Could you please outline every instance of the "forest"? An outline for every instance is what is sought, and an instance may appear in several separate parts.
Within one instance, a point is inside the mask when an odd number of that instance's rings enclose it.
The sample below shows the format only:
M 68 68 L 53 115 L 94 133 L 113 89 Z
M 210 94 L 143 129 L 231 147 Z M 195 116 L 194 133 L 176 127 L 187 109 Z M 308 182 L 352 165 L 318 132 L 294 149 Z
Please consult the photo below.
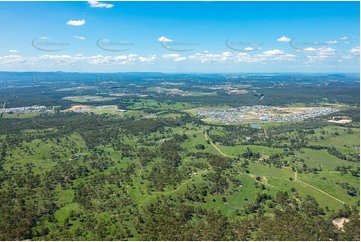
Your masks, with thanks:
M 6 102 L 0 121 L 0 240 L 7 240 L 258 240 L 323 240 L 360 241 L 360 136 L 358 79 L 351 75 L 300 75 L 296 82 L 293 75 L 281 75 L 265 79 L 251 75 L 231 79 L 219 74 L 191 75 L 152 73 L 85 74 L 73 73 L 4 73 L 0 74 L 0 102 Z M 188 111 L 193 108 L 206 106 L 222 108 L 237 107 L 244 105 L 269 105 L 306 107 L 319 106 L 337 108 L 338 112 L 301 121 L 276 123 L 257 121 L 258 127 L 254 128 L 248 123 L 217 123 L 199 117 Z M 41 105 L 54 108 L 54 112 L 8 113 L 5 108 Z M 63 97 L 108 96 L 115 93 L 130 94 L 108 101 L 98 101 L 78 99 L 67 100 Z M 217 89 L 216 94 L 198 95 L 199 92 L 215 92 L 209 87 L 246 88 L 247 94 L 227 94 L 227 89 Z M 173 90 L 174 83 L 188 95 L 157 93 L 150 88 L 164 86 Z M 91 108 L 76 112 L 68 108 L 87 104 Z M 344 123 L 329 122 L 335 118 L 349 120 Z M 265 95 L 261 102 L 253 90 Z M 9 78 L 19 80 L 9 86 Z M 108 105 L 117 105 L 115 111 Z M 93 88 L 78 89 L 86 85 Z M 137 89 L 132 83 L 143 86 Z M 346 221 L 340 226 L 337 221 Z

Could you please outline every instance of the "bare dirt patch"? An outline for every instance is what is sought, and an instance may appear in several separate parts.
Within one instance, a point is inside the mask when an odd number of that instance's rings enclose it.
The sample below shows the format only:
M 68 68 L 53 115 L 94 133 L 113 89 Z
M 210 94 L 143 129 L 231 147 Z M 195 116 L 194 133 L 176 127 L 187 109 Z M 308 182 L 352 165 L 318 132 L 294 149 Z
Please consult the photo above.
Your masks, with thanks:
M 350 117 L 346 116 L 336 116 L 332 117 L 332 119 L 328 120 L 328 122 L 340 124 L 344 124 L 351 123 L 352 121 L 352 119 Z
M 249 92 L 246 90 L 241 89 L 239 90 L 230 90 L 229 89 L 228 94 L 245 94 Z
M 92 107 L 88 105 L 75 105 L 71 107 L 67 110 L 71 111 L 79 109 L 88 109 Z
M 349 221 L 349 219 L 347 218 L 338 218 L 340 219 L 336 219 L 331 222 L 337 227 L 337 228 L 342 230 L 344 225 L 344 223 L 350 222 Z

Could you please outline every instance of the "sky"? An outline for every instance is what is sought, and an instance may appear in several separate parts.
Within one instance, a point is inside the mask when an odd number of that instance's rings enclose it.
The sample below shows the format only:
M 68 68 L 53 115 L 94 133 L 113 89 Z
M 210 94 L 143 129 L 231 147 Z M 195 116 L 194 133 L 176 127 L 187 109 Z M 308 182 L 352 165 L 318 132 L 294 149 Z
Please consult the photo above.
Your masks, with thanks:
M 360 2 L 187 2 L 118 2 L 84 1 L 82 2 L 0 2 L 0 71 L 60 71 L 83 72 L 149 72 L 192 73 L 285 72 L 300 72 L 359 73 L 360 63 Z

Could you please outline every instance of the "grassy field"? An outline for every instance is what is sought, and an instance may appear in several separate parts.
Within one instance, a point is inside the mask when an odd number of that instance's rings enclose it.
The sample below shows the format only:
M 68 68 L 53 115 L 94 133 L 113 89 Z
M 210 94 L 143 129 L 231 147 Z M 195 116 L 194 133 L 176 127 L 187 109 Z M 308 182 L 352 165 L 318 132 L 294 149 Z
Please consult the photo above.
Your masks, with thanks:
M 296 188 L 300 195 L 313 195 L 322 206 L 327 207 L 331 210 L 336 210 L 342 206 L 339 202 L 308 186 L 289 179 L 295 176 L 293 171 L 289 168 L 281 168 L 255 163 L 249 163 L 249 174 L 239 174 L 239 178 L 242 182 L 242 190 L 228 197 L 228 202 L 224 204 L 218 196 L 207 196 L 207 204 L 201 205 L 207 208 L 217 208 L 225 214 L 234 216 L 236 210 L 240 209 L 251 200 L 258 193 L 252 188 L 257 176 L 263 177 L 263 181 L 270 193 L 274 194 L 278 191 Z M 346 182 L 358 188 L 359 180 L 349 174 L 342 176 L 334 170 L 336 166 L 348 166 L 350 162 L 339 159 L 331 155 L 325 150 L 300 149 L 302 150 L 295 152 L 295 157 L 302 158 L 307 166 L 323 168 L 319 175 L 302 173 L 298 175 L 300 180 L 317 188 L 349 204 L 355 204 L 359 197 L 350 197 L 341 186 L 337 185 L 336 182 Z M 81 151 L 86 146 L 84 141 L 80 135 L 75 133 L 66 138 L 62 138 L 57 142 L 50 140 L 43 141 L 36 139 L 22 145 L 10 152 L 8 160 L 5 164 L 5 168 L 10 169 L 11 166 L 22 166 L 31 161 L 34 165 L 34 170 L 38 172 L 44 172 L 53 168 L 54 164 L 51 160 L 54 153 L 59 154 L 62 159 L 71 159 L 72 155 L 69 148 L 77 147 Z M 134 177 L 130 194 L 136 203 L 143 206 L 153 201 L 157 196 L 184 193 L 187 189 L 187 185 L 202 183 L 202 175 L 208 172 L 204 170 L 175 187 L 169 187 L 163 192 L 153 192 L 150 196 L 146 191 L 146 185 L 140 176 Z M 359 129 L 351 129 L 351 133 L 347 128 L 337 127 L 330 125 L 322 129 L 317 129 L 314 136 L 319 136 L 323 131 L 325 138 L 321 144 L 329 144 L 342 149 L 345 145 L 356 148 Z M 182 147 L 189 152 L 200 152 L 195 147 L 199 144 L 203 144 L 206 148 L 201 151 L 219 155 L 218 151 L 205 140 L 204 132 L 208 126 L 199 127 L 189 124 L 183 127 L 170 127 L 172 134 L 185 134 L 189 137 Z M 248 148 L 266 157 L 275 153 L 281 153 L 282 149 L 271 148 L 258 145 L 247 145 L 225 146 L 216 144 L 219 149 L 226 154 L 235 157 L 239 156 Z M 62 220 L 71 209 L 76 209 L 77 205 L 72 202 L 74 194 L 73 190 L 64 190 L 57 188 L 57 192 L 59 196 L 59 202 L 64 207 L 57 212 L 58 219 Z M 121 161 L 117 163 L 116 168 L 125 168 L 134 161 L 128 158 L 121 158 L 120 154 L 109 147 L 98 147 L 108 153 L 113 161 Z M 124 143 L 137 147 L 137 137 L 129 138 L 124 137 Z M 177 118 L 181 114 L 166 114 L 162 117 Z M 215 129 L 211 131 L 218 135 L 224 135 L 223 131 Z M 109 109 L 100 109 L 100 114 L 114 111 Z M 150 137 L 160 137 L 161 133 L 155 132 Z M 193 162 L 184 158 L 184 164 Z M 333 136 L 335 132 L 339 133 L 337 137 Z M 139 170 L 138 175 L 146 171 Z M 83 155 L 89 152 L 78 152 Z M 360 166 L 356 164 L 352 166 Z
M 65 97 L 62 99 L 69 100 L 74 102 L 85 103 L 90 102 L 94 102 L 109 101 L 117 99 L 117 98 L 112 97 L 94 96 L 90 96 L 84 95 L 86 96 L 73 96 Z
M 135 110 L 146 109 L 151 109 L 157 111 L 174 110 L 178 110 L 187 109 L 193 107 L 193 105 L 189 103 L 175 102 L 171 101 L 159 102 L 155 100 L 151 99 L 140 99 L 132 105 L 128 106 L 127 108 Z
M 333 125 L 329 125 L 321 129 L 315 129 L 315 135 L 311 136 L 310 144 L 331 145 L 346 153 L 355 152 L 359 153 L 360 132 L 360 128 L 347 128 Z
M 273 154 L 282 154 L 284 149 L 252 144 L 227 146 L 206 139 L 205 132 L 221 137 L 226 137 L 226 130 L 221 126 L 215 126 L 211 123 L 205 124 L 188 123 L 180 126 L 164 126 L 163 129 L 148 133 L 131 134 L 126 132 L 119 138 L 123 146 L 129 145 L 135 150 L 142 148 L 142 140 L 152 143 L 146 147 L 159 156 L 145 166 L 141 166 L 137 154 L 125 158 L 122 151 L 115 149 L 112 142 L 104 145 L 98 145 L 93 150 L 89 149 L 83 136 L 76 132 L 58 138 L 34 139 L 20 143 L 17 147 L 7 151 L 4 169 L 8 170 L 25 171 L 27 164 L 33 164 L 33 171 L 37 174 L 43 174 L 54 169 L 58 161 L 68 161 L 83 163 L 82 159 L 75 158 L 76 155 L 84 156 L 94 154 L 94 150 L 114 162 L 113 166 L 101 171 L 93 171 L 85 177 L 76 178 L 68 187 L 55 186 L 56 202 L 59 208 L 54 215 L 61 225 L 66 223 L 71 213 L 81 212 L 83 208 L 76 201 L 76 190 L 78 186 L 89 183 L 98 175 L 109 176 L 116 170 L 126 170 L 131 164 L 135 167 L 127 182 L 118 185 L 105 183 L 101 189 L 110 189 L 116 194 L 122 194 L 124 187 L 135 207 L 144 208 L 164 196 L 176 197 L 187 193 L 192 186 L 201 186 L 208 183 L 206 177 L 214 171 L 208 160 L 203 158 L 197 160 L 188 154 L 194 152 L 206 153 L 233 158 L 234 163 L 224 176 L 229 179 L 231 172 L 234 179 L 239 180 L 241 185 L 235 188 L 232 184 L 224 194 L 215 194 L 207 193 L 203 202 L 193 203 L 186 200 L 185 204 L 205 208 L 209 210 L 214 209 L 231 218 L 239 216 L 249 204 L 253 204 L 258 193 L 266 193 L 274 196 L 280 191 L 285 191 L 305 197 L 310 194 L 328 214 L 336 212 L 344 206 L 343 202 L 349 205 L 356 205 L 359 200 L 359 177 L 353 176 L 349 173 L 342 175 L 334 169 L 338 166 L 350 166 L 356 170 L 360 164 L 340 159 L 328 153 L 327 149 L 320 149 L 302 148 L 294 151 L 294 154 L 282 158 L 283 160 L 302 159 L 304 163 L 294 163 L 287 167 L 277 168 L 272 165 L 262 164 L 260 160 L 249 161 L 246 171 L 242 167 L 245 160 L 242 155 L 248 148 L 255 152 L 260 154 L 262 158 L 268 158 Z M 161 191 L 150 187 L 150 182 L 147 177 L 155 164 L 160 161 L 159 152 L 160 147 L 163 142 L 172 138 L 176 134 L 182 135 L 186 134 L 187 138 L 180 146 L 184 149 L 179 151 L 182 161 L 177 170 L 190 172 L 189 176 L 184 177 L 177 185 L 168 185 Z M 348 128 L 335 125 L 329 125 L 323 128 L 315 129 L 315 133 L 306 134 L 305 137 L 310 145 L 334 146 L 344 154 L 359 153 L 359 128 Z M 127 119 L 131 117 L 135 120 L 144 119 L 179 119 L 184 113 L 167 113 L 168 109 L 182 110 L 191 107 L 191 104 L 175 103 L 158 103 L 151 99 L 143 99 L 131 106 L 129 110 L 117 117 L 121 119 Z M 117 106 L 93 107 L 94 114 L 116 114 Z M 302 168 L 303 164 L 321 169 L 318 174 L 301 172 L 296 173 L 292 170 L 292 166 Z M 60 132 L 56 129 L 24 130 L 23 132 L 29 135 L 40 132 L 51 133 Z M 112 216 L 112 210 L 97 214 L 105 221 L 109 221 Z M 357 192 L 357 196 L 351 196 L 344 187 L 345 183 L 355 188 Z M 286 143 L 291 139 L 297 139 L 299 134 L 295 131 L 286 133 L 287 140 L 282 142 Z M 262 128 L 271 129 L 282 124 L 263 124 L 258 135 L 263 135 Z M 75 230 L 81 223 L 77 220 L 73 220 L 71 230 Z M 127 214 L 129 209 L 120 207 L 119 210 Z M 150 108 L 156 113 L 148 113 L 142 110 Z M 96 204 L 101 199 L 93 199 Z M 7 136 L 2 136 L 0 140 L 4 140 Z M 33 115 L 27 115 L 22 118 L 27 118 Z M 197 165 L 204 166 L 199 169 Z M 261 184 L 264 188 L 260 189 Z M 204 149 L 199 146 L 203 145 Z
M 40 112 L 33 112 L 31 113 L 20 113 L 14 114 L 4 113 L 2 118 L 29 118 L 37 116 L 41 114 Z
M 253 177 L 258 176 L 264 177 L 267 181 L 266 185 L 269 190 L 273 194 L 281 190 L 288 190 L 295 187 L 301 196 L 311 195 L 316 199 L 323 208 L 327 207 L 329 211 L 341 209 L 343 204 L 329 196 L 324 193 L 326 193 L 348 204 L 355 204 L 359 200 L 359 196 L 353 197 L 348 195 L 342 187 L 336 184 L 338 182 L 347 182 L 357 188 L 359 193 L 359 177 L 352 177 L 350 173 L 343 176 L 334 169 L 338 166 L 348 166 L 359 167 L 359 164 L 354 164 L 331 155 L 325 150 L 302 149 L 295 153 L 294 157 L 303 158 L 306 165 L 312 167 L 323 168 L 320 174 L 303 173 L 298 175 L 298 180 L 302 181 L 316 188 L 313 188 L 300 182 L 294 180 L 295 176 L 294 172 L 289 167 L 281 168 L 276 168 L 270 165 L 266 165 L 255 163 L 249 164 L 249 170 Z M 281 153 L 283 149 L 278 149 L 261 146 L 250 145 L 240 146 L 224 146 L 217 144 L 217 147 L 224 153 L 235 157 L 240 155 L 248 147 L 266 157 L 274 153 Z M 347 133 L 346 129 L 337 127 L 328 127 L 329 130 L 339 130 L 341 139 L 347 139 L 350 145 L 357 143 L 357 135 L 356 130 L 353 130 L 352 134 Z M 335 146 L 342 143 L 330 143 Z M 211 147 L 212 151 L 217 153 L 215 148 Z M 316 189 L 323 190 L 324 194 Z M 322 177 L 328 178 L 326 182 Z M 331 137 L 329 141 L 334 141 Z M 199 135 L 198 139 L 202 138 Z

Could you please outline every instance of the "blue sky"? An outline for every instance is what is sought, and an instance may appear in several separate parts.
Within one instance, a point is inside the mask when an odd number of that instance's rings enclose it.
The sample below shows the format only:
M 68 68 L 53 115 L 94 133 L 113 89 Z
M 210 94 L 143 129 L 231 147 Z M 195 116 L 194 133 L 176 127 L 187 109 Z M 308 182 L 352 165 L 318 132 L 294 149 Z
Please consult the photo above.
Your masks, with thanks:
M 85 1 L 83 2 L 0 2 L 0 27 L 2 34 L 0 41 L 0 71 L 65 71 L 90 72 L 156 71 L 167 72 L 345 72 L 359 72 L 360 52 L 359 26 L 360 18 L 359 2 L 111 2 Z

